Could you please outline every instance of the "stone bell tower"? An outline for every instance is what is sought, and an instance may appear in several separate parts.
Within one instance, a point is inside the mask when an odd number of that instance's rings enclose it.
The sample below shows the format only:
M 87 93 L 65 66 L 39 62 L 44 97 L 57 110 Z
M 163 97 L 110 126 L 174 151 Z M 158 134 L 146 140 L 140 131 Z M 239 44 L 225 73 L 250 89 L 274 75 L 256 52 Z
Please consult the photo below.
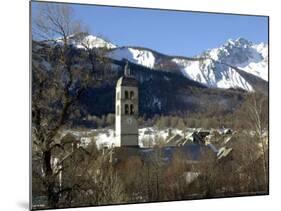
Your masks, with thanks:
M 138 83 L 136 79 L 132 75 L 127 61 L 124 71 L 124 76 L 119 78 L 116 86 L 116 90 L 115 113 L 115 121 L 116 126 L 115 130 L 116 134 L 116 146 L 121 147 L 125 146 L 138 147 L 138 88 Z

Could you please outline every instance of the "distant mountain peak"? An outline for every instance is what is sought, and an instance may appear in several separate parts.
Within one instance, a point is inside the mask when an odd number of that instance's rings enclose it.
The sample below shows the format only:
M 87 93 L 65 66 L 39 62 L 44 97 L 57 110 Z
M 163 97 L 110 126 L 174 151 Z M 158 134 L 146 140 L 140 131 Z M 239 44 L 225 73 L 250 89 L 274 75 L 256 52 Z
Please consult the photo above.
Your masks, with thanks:
M 268 80 L 268 46 L 264 43 L 256 44 L 244 38 L 240 37 L 236 39 L 229 39 L 224 44 L 217 48 L 207 50 L 197 57 L 191 58 L 167 56 L 162 56 L 149 49 L 136 48 L 130 47 L 124 47 L 113 49 L 110 53 L 110 57 L 117 60 L 127 59 L 131 62 L 154 69 L 160 69 L 166 66 L 166 70 L 173 72 L 175 72 L 175 68 L 183 76 L 209 87 L 214 87 L 227 89 L 228 88 L 240 88 L 249 91 L 254 91 L 253 86 L 240 74 L 240 70 L 250 74 L 254 77 L 258 77 L 266 81 Z
M 91 35 L 87 33 L 80 33 L 70 36 L 70 44 L 82 49 L 86 46 L 89 48 L 106 48 L 110 50 L 107 55 L 112 59 L 121 61 L 125 59 L 133 63 L 152 69 L 178 73 L 185 77 L 200 83 L 206 86 L 226 89 L 231 88 L 240 88 L 249 91 L 253 91 L 253 87 L 241 73 L 243 71 L 255 77 L 258 77 L 268 82 L 268 45 L 265 43 L 254 44 L 254 43 L 242 37 L 234 39 L 229 39 L 219 47 L 207 50 L 196 57 L 191 58 L 185 57 L 168 56 L 147 48 L 142 47 L 124 46 L 118 46 L 98 36 Z
M 109 49 L 116 48 L 117 46 L 104 38 L 102 38 L 99 36 L 95 36 L 90 34 L 86 32 L 78 32 L 80 33 L 73 34 L 68 36 L 68 40 L 69 44 L 74 46 L 78 48 L 84 48 L 82 49 L 88 48 L 92 49 L 93 48 L 104 48 L 104 47 Z M 63 39 L 60 37 L 56 39 L 56 43 L 59 44 L 63 42 Z
M 79 42 L 81 43 L 77 43 L 77 47 L 80 48 L 78 47 L 82 48 L 86 46 L 90 48 L 104 48 L 104 47 L 109 49 L 116 48 L 117 46 L 103 38 L 96 36 L 91 35 L 87 35 Z
M 249 47 L 253 45 L 254 44 L 250 41 L 242 37 L 240 37 L 236 39 L 228 39 L 226 43 L 222 46 L 229 46 L 244 47 Z

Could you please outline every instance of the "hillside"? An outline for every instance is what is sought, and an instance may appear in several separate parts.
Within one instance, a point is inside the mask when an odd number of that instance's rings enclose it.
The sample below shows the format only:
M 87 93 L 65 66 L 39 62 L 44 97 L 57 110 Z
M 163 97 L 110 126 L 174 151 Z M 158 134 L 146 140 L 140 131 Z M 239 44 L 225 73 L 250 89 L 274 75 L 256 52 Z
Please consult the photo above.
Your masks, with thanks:
M 86 70 L 90 68 L 91 64 L 87 59 L 85 51 L 88 49 L 93 49 L 97 51 L 103 50 L 109 66 L 109 72 L 105 80 L 101 70 L 96 72 L 101 81 L 100 83 L 90 87 L 82 94 L 77 107 L 82 117 L 89 115 L 101 116 L 106 114 L 115 112 L 115 86 L 119 77 L 123 75 L 123 68 L 127 60 L 133 74 L 139 82 L 139 90 L 140 96 L 139 100 L 140 116 L 152 117 L 157 114 L 162 115 L 168 115 L 179 114 L 194 112 L 205 112 L 211 109 L 216 110 L 222 114 L 232 112 L 239 107 L 245 96 L 248 91 L 260 91 L 267 94 L 268 88 L 268 84 L 265 72 L 267 71 L 267 45 L 263 44 L 255 45 L 243 39 L 231 40 L 218 49 L 208 50 L 197 57 L 192 58 L 181 56 L 169 56 L 147 48 L 139 47 L 120 47 L 102 39 L 89 35 L 82 34 L 79 38 L 70 39 L 69 46 L 71 54 L 74 55 L 74 60 L 76 66 Z M 52 70 L 56 58 L 51 58 L 44 55 L 47 49 L 52 49 L 55 53 L 57 45 L 60 45 L 60 38 L 55 43 L 45 42 L 33 42 L 33 63 L 48 71 Z M 81 123 L 81 117 L 76 123 Z M 260 67 L 256 70 L 254 67 Z

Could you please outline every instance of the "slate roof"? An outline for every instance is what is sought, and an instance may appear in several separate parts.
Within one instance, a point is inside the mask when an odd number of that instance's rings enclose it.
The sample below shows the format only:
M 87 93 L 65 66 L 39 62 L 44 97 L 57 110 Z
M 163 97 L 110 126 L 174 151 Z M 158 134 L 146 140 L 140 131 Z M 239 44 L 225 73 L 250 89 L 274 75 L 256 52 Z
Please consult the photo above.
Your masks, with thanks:
M 170 163 L 173 159 L 173 155 L 179 153 L 179 152 L 184 153 L 182 154 L 186 156 L 186 161 L 190 161 L 189 162 L 193 161 L 197 162 L 201 160 L 204 156 L 206 153 L 211 152 L 215 157 L 216 155 L 208 146 L 192 143 L 188 144 L 183 145 L 185 146 L 176 147 L 170 146 L 157 149 L 158 148 L 144 148 L 126 147 L 114 148 L 113 153 L 113 161 L 118 162 L 126 160 L 133 156 L 137 156 L 141 158 L 144 162 L 152 162 L 155 158 L 156 155 L 160 153 L 162 160 L 162 162 L 166 163 Z

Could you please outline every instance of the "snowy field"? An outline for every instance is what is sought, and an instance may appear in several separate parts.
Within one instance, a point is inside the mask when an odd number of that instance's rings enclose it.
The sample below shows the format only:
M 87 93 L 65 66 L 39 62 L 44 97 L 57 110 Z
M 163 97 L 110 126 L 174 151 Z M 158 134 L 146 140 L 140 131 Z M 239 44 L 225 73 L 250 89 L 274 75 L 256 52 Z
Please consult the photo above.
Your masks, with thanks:
M 88 144 L 95 143 L 99 149 L 106 147 L 110 148 L 116 145 L 115 133 L 115 129 L 91 129 L 87 130 L 80 131 L 76 130 L 64 130 L 63 135 L 70 133 L 75 136 L 78 140 L 80 140 L 82 146 L 87 146 Z M 172 129 L 170 128 L 162 130 L 152 127 L 148 127 L 144 128 L 140 128 L 139 131 L 139 146 L 142 147 L 150 147 L 154 145 L 158 142 L 159 142 L 163 141 L 172 136 L 177 134 L 182 135 L 183 135 L 183 131 L 176 129 Z M 195 129 L 190 128 L 189 131 L 194 131 Z

